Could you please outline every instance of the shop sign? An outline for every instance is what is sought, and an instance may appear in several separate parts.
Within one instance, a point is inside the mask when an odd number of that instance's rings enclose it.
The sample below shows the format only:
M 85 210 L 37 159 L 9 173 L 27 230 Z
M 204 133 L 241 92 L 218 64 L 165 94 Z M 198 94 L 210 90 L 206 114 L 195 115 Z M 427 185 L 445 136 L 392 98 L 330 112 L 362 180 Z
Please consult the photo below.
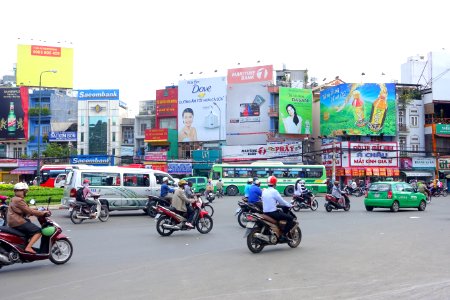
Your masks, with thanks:
M 436 161 L 434 157 L 413 157 L 412 160 L 412 166 L 415 168 L 435 168 L 436 166 Z
M 364 166 L 387 167 L 398 167 L 398 147 L 397 143 L 357 143 L 349 142 L 350 150 L 350 166 Z
M 144 142 L 148 142 L 167 141 L 168 139 L 168 129 L 166 128 L 162 129 L 146 129 L 145 131 L 145 135 Z
M 326 144 L 328 145 L 324 145 L 321 147 L 322 153 L 322 164 L 325 166 L 329 167 L 333 165 L 333 144 Z M 341 149 L 341 143 L 335 143 L 334 148 L 335 162 L 335 166 L 342 166 Z
M 450 135 L 450 124 L 436 124 L 436 134 L 449 135 Z
M 167 153 L 166 151 L 162 151 L 160 152 L 157 151 L 153 152 L 146 152 L 144 157 L 144 161 L 166 161 L 167 159 Z
M 450 158 L 440 158 L 439 161 L 439 169 L 442 170 L 450 170 Z

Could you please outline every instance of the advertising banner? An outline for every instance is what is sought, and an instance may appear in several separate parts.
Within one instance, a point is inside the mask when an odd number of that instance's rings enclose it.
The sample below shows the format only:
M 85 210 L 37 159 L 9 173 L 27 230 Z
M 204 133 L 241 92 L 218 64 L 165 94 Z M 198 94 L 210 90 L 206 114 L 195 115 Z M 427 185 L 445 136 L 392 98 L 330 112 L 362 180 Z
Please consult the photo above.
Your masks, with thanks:
M 168 172 L 171 174 L 192 174 L 192 163 L 168 163 Z
M 333 164 L 333 153 L 335 157 L 335 166 L 338 167 L 342 166 L 342 154 L 341 156 L 342 151 L 342 147 L 340 142 L 336 142 L 334 145 L 334 152 L 333 149 L 333 144 L 322 145 L 321 147 L 322 153 L 322 164 L 327 167 L 331 167 Z
M 412 170 L 413 167 L 412 158 L 407 157 L 404 157 L 400 158 L 400 168 L 403 170 Z
M 439 158 L 439 170 L 450 170 L 450 158 Z
M 146 152 L 144 156 L 144 161 L 167 161 L 167 151 L 156 151 L 152 152 Z
M 395 84 L 383 83 L 372 83 L 358 84 L 355 83 L 351 84 L 341 84 L 337 86 L 326 89 L 320 93 L 320 108 L 321 122 L 320 129 L 321 135 L 333 136 L 342 135 L 376 135 L 381 134 L 393 136 L 396 135 L 397 122 L 396 117 L 396 95 Z
M 271 145 L 257 145 L 235 146 L 222 146 L 222 161 L 226 162 L 264 159 L 277 158 L 281 160 L 292 161 L 302 161 L 302 148 L 301 144 L 275 144 Z
M 118 88 L 113 90 L 109 89 L 107 90 L 78 90 L 77 92 L 77 96 L 78 100 L 119 100 L 119 92 Z
M 168 139 L 168 129 L 166 128 L 162 128 L 164 129 L 146 129 L 145 132 L 144 142 L 158 142 L 167 141 Z
M 227 131 L 227 145 L 252 145 L 265 144 L 267 141 L 267 136 L 270 126 L 269 108 L 275 109 L 269 105 L 270 95 L 267 86 L 272 83 L 273 77 L 273 66 L 232 69 L 228 70 L 227 109 L 227 121 L 226 125 Z
M 450 124 L 436 124 L 436 134 L 446 135 L 450 135 Z
M 415 168 L 435 168 L 436 166 L 436 159 L 433 157 L 413 157 L 412 160 L 412 166 Z
M 279 133 L 284 134 L 312 134 L 312 101 L 313 99 L 312 90 L 308 89 L 304 89 L 281 87 L 279 89 Z
M 178 142 L 185 142 L 220 140 L 225 140 L 226 134 L 225 124 L 226 122 L 225 114 L 226 110 L 226 84 L 225 77 L 216 77 L 214 78 L 206 78 L 180 81 L 178 91 Z
M 28 103 L 29 99 L 28 94 L 28 90 L 25 86 L 20 88 L 0 88 L 0 140 L 17 139 L 28 139 Z
M 134 148 L 130 146 L 123 146 L 119 149 L 121 149 L 121 153 L 120 151 L 121 156 L 133 156 L 134 154 Z
M 350 152 L 350 166 L 357 166 L 390 167 L 398 167 L 398 147 L 397 143 L 388 142 L 382 143 L 359 143 L 349 142 Z
M 178 99 L 178 87 L 169 88 L 156 91 L 156 117 L 158 118 L 173 117 L 177 117 Z
M 18 86 L 38 87 L 40 83 L 42 87 L 59 88 L 73 88 L 73 49 L 69 48 L 35 45 L 18 45 L 17 66 L 16 82 Z M 56 73 L 46 72 L 52 70 L 58 71 Z
M 72 141 L 76 142 L 77 140 L 77 132 L 55 132 L 51 131 L 53 132 L 49 132 L 48 137 L 49 142 L 67 142 Z
M 113 166 L 114 164 L 114 156 L 102 155 L 79 155 L 70 158 L 70 164 L 83 164 L 99 166 Z

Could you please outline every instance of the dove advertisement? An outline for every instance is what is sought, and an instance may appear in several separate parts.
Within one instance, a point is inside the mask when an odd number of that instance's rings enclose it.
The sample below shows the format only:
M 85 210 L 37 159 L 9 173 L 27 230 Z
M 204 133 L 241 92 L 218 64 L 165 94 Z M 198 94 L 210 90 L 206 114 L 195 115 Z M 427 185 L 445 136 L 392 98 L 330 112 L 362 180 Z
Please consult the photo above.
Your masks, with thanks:
M 178 142 L 213 141 L 225 140 L 226 134 L 225 126 L 226 98 L 226 77 L 215 77 L 213 78 L 207 78 L 187 80 L 180 81 L 178 87 Z

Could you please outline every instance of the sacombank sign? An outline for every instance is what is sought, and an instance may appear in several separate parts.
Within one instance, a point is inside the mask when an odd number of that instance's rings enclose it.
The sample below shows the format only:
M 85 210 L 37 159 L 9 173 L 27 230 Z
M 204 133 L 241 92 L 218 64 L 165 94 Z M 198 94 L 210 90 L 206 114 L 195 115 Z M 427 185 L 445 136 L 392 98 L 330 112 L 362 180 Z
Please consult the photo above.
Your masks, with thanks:
M 117 89 L 113 90 L 78 90 L 78 100 L 119 100 L 119 91 L 120 90 Z
M 268 65 L 266 66 L 262 66 L 246 68 L 229 69 L 227 79 L 228 84 L 250 83 L 253 82 L 265 82 L 273 80 L 273 65 Z

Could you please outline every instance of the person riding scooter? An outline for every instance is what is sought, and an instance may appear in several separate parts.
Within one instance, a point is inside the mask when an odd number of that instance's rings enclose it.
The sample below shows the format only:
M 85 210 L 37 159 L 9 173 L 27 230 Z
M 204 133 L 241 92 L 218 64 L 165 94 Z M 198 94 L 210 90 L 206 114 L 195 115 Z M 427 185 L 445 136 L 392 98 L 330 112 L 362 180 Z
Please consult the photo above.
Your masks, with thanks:
M 261 199 L 262 191 L 260 187 L 260 182 L 259 180 L 255 180 L 250 188 L 249 187 L 248 203 L 256 205 L 259 209 L 262 209 L 262 204 Z
M 332 191 L 332 196 L 335 197 L 338 202 L 338 204 L 341 198 L 343 193 L 344 193 L 339 187 L 339 183 L 338 181 L 334 181 L 334 185 Z
M 194 213 L 194 212 L 190 204 L 196 201 L 196 199 L 189 199 L 186 195 L 184 189 L 186 184 L 187 185 L 188 184 L 186 180 L 181 179 L 178 184 L 180 188 L 175 190 L 174 194 L 172 198 L 172 207 L 174 207 L 177 213 L 182 215 L 187 214 L 187 221 L 185 225 L 190 228 L 194 228 L 192 221 Z
M 29 208 L 24 199 L 25 198 L 29 188 L 27 184 L 21 182 L 14 185 L 14 192 L 15 196 L 11 199 L 8 211 L 7 223 L 9 227 L 11 227 L 21 232 L 26 235 L 30 239 L 24 251 L 35 254 L 37 252 L 31 247 L 41 238 L 41 228 L 33 223 L 27 218 L 31 215 L 42 217 L 52 214 L 48 211 L 38 211 L 38 210 Z
M 305 181 L 301 179 L 298 179 L 295 184 L 294 189 L 294 198 L 297 198 L 301 200 L 301 202 L 306 202 L 306 198 L 305 194 L 309 191 L 308 190 L 305 185 Z

